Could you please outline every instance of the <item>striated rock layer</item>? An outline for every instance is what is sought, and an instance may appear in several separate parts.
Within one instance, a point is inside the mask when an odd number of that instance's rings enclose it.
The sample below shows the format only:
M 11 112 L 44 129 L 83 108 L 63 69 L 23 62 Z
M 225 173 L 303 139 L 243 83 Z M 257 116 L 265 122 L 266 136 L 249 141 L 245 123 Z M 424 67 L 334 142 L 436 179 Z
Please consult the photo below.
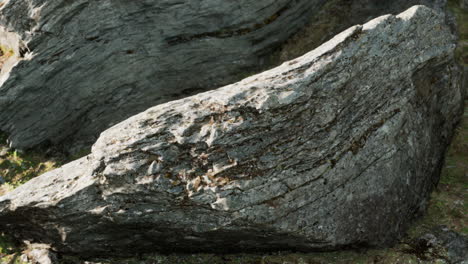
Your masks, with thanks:
M 313 51 L 271 70 L 219 89 L 157 106 L 130 118 L 105 131 L 94 145 L 90 155 L 42 175 L 0 198 L 0 227 L 20 239 L 49 244 L 57 251 L 81 256 L 126 255 L 149 251 L 201 251 L 222 252 L 287 249 L 300 250 L 325 250 L 353 246 L 376 246 L 389 244 L 401 237 L 411 220 L 424 211 L 431 190 L 438 180 L 445 151 L 462 112 L 461 75 L 453 60 L 455 38 L 445 24 L 443 15 L 424 6 L 415 6 L 397 16 L 387 15 L 348 29 Z
M 11 146 L 19 148 L 26 148 L 47 142 L 56 144 L 66 140 L 69 147 L 81 143 L 93 143 L 100 132 L 119 122 L 152 106 L 231 83 L 249 75 L 253 71 L 268 63 L 268 55 L 298 29 L 321 7 L 325 0 L 245 0 L 231 1 L 153 0 L 134 1 L 120 0 L 103 0 L 99 1 L 83 0 L 68 1 L 64 0 L 8 0 L 0 9 L 0 44 L 15 47 L 23 58 L 13 70 L 5 72 L 0 79 L 0 129 L 10 134 Z M 1 35 L 2 27 L 15 36 L 16 43 Z

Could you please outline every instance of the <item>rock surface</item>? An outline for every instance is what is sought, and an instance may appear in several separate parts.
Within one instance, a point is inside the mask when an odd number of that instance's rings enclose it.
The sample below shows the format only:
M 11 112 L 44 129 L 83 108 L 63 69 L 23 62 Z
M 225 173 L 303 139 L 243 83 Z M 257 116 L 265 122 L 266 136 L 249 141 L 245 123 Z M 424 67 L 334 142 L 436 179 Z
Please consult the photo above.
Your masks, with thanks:
M 8 133 L 11 146 L 18 148 L 28 148 L 40 144 L 50 143 L 63 145 L 67 151 L 74 147 L 78 153 L 81 147 L 91 145 L 103 130 L 152 106 L 231 83 L 270 65 L 301 55 L 313 49 L 330 37 L 355 24 L 359 24 L 384 13 L 401 12 L 412 4 L 423 3 L 435 8 L 445 6 L 445 0 L 398 0 L 392 1 L 370 0 L 302 0 L 292 1 L 282 0 L 234 1 L 221 3 L 211 0 L 195 2 L 189 0 L 177 1 L 140 1 L 136 2 L 107 0 L 103 1 L 77 0 L 71 4 L 64 0 L 33 0 L 17 1 L 9 0 L 0 8 L 0 44 L 14 48 L 16 54 L 4 65 L 0 79 L 0 129 Z M 295 47 L 303 44 L 294 37 L 279 54 L 271 53 L 312 18 L 304 48 Z
M 411 253 L 415 253 L 423 260 L 430 260 L 433 256 L 446 259 L 449 263 L 458 264 L 468 264 L 468 237 L 450 230 L 445 226 L 438 226 L 429 232 L 414 240 L 411 244 L 413 252 Z
M 157 104 L 222 86 L 239 80 L 268 62 L 267 58 L 271 51 L 299 29 L 326 0 L 247 0 L 220 2 L 213 0 L 194 1 L 190 0 L 135 1 L 109 0 L 98 1 L 80 0 L 71 2 L 64 0 L 29 0 L 21 1 L 9 0 L 0 9 L 0 43 L 14 49 L 16 54 L 25 57 L 13 61 L 17 66 L 6 68 L 0 79 L 0 130 L 10 133 L 11 146 L 18 148 L 28 148 L 44 142 L 59 143 L 66 139 L 70 142 L 69 147 L 78 143 L 93 143 L 99 133 L 114 124 Z
M 90 155 L 42 175 L 0 198 L 0 227 L 20 239 L 49 244 L 58 252 L 88 256 L 132 255 L 136 252 L 155 251 L 207 251 L 214 252 L 289 249 L 299 250 L 334 249 L 351 246 L 374 246 L 392 243 L 401 236 L 412 219 L 424 211 L 429 194 L 439 177 L 445 151 L 462 113 L 461 70 L 454 63 L 455 38 L 445 24 L 443 15 L 423 6 L 416 6 L 397 16 L 388 15 L 377 18 L 362 26 L 354 26 L 308 54 L 271 70 L 219 89 L 154 107 L 103 132 Z
M 28 263 L 35 264 L 58 264 L 59 262 L 57 257 L 54 253 L 50 251 L 50 247 L 49 245 L 37 244 L 31 244 L 33 245 L 28 245 L 28 249 L 26 250 L 25 254 L 22 255 L 23 261 Z

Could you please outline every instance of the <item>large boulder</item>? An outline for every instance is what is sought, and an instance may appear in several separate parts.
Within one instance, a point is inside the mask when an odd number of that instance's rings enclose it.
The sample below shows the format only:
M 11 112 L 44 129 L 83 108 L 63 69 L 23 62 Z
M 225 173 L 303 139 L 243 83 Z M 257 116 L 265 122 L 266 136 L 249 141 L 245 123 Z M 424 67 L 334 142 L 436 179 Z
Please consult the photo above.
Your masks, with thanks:
M 239 80 L 268 63 L 268 55 L 298 29 L 318 10 L 325 0 L 244 0 L 219 2 L 211 0 L 197 1 L 150 0 L 140 1 L 112 0 L 93 1 L 89 0 L 33 0 L 17 1 L 11 0 L 3 2 L 0 8 L 0 44 L 14 50 L 16 66 L 6 68 L 0 77 L 0 129 L 10 134 L 10 144 L 17 148 L 26 148 L 48 142 L 56 144 L 67 140 L 67 147 L 95 142 L 98 134 L 112 125 L 155 105 L 199 92 L 216 88 Z
M 416 3 L 422 3 L 441 8 L 446 0 L 398 0 L 392 1 L 370 0 L 298 0 L 294 1 L 280 0 L 199 1 L 139 1 L 105 0 L 101 1 L 77 0 L 72 2 L 64 0 L 35 0 L 15 1 L 5 1 L 0 10 L 0 44 L 16 51 L 10 61 L 2 70 L 0 78 L 0 130 L 8 133 L 11 146 L 18 148 L 29 148 L 44 142 L 62 145 L 68 150 L 73 147 L 78 152 L 82 146 L 90 146 L 104 129 L 152 106 L 231 83 L 239 80 L 261 69 L 302 54 L 316 47 L 328 38 L 349 27 L 385 13 L 399 12 Z M 293 47 L 302 45 L 297 37 L 284 47 L 280 54 L 273 52 L 306 22 L 310 23 L 304 48 Z
M 443 15 L 424 6 L 416 6 L 396 16 L 387 15 L 348 29 L 313 51 L 273 69 L 219 89 L 157 106 L 130 118 L 103 132 L 89 155 L 38 177 L 0 198 L 0 228 L 22 240 L 48 244 L 60 252 L 85 256 L 132 254 L 148 251 L 208 251 L 213 252 L 290 249 L 298 250 L 333 249 L 351 246 L 373 246 L 390 244 L 403 235 L 409 223 L 424 211 L 431 190 L 438 181 L 446 149 L 462 113 L 461 74 L 454 61 L 455 38 L 445 24 Z

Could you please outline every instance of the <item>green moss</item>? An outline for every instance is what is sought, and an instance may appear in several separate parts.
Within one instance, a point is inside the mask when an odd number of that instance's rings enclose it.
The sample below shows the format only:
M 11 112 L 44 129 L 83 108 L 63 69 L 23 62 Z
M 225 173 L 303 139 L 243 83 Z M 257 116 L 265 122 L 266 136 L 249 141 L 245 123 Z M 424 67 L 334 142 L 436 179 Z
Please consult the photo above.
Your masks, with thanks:
M 7 143 L 7 138 L 8 138 L 6 134 L 1 132 L 0 133 L 0 145 L 6 145 Z
M 0 256 L 11 254 L 15 252 L 16 247 L 11 239 L 4 234 L 2 233 L 0 233 Z
M 6 155 L 0 156 L 0 176 L 7 183 L 0 186 L 0 196 L 35 177 L 60 166 L 76 157 L 68 157 L 62 154 L 57 153 L 52 156 L 39 150 L 23 152 L 13 149 L 8 148 L 7 143 L 7 135 L 0 132 L 0 151 L 6 149 L 7 151 Z
M 59 160 L 47 158 L 43 154 L 37 153 L 21 153 L 15 150 L 9 150 L 6 156 L 0 158 L 0 175 L 6 182 L 8 185 L 0 187 L 0 195 L 5 192 L 5 188 L 6 186 L 10 189 L 20 185 L 35 177 L 48 171 L 62 164 Z M 6 145 L 0 145 L 0 149 Z
M 20 260 L 20 255 L 21 249 L 8 237 L 4 234 L 0 232 L 0 263 L 17 264 L 27 264 Z

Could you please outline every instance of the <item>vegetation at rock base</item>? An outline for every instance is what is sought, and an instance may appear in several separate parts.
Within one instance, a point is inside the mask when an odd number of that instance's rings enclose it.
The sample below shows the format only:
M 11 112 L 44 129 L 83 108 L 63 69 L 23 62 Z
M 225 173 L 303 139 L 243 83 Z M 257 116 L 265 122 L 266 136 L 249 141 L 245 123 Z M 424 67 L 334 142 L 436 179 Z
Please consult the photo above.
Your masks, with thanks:
M 449 10 L 456 16 L 459 36 L 460 40 L 457 52 L 457 56 L 460 62 L 464 65 L 468 65 L 468 18 L 467 11 L 463 10 L 459 5 L 459 0 L 449 0 L 448 3 Z
M 31 152 L 21 152 L 7 147 L 5 134 L 0 134 L 0 182 L 5 180 L 5 184 L 0 185 L 0 196 L 33 178 L 61 165 L 65 162 L 65 158 L 61 156 L 52 157 L 48 154 L 35 151 Z
M 23 262 L 18 258 L 20 257 L 21 253 L 17 246 L 7 237 L 2 233 L 0 233 L 0 263 L 17 264 L 21 264 L 25 263 Z

